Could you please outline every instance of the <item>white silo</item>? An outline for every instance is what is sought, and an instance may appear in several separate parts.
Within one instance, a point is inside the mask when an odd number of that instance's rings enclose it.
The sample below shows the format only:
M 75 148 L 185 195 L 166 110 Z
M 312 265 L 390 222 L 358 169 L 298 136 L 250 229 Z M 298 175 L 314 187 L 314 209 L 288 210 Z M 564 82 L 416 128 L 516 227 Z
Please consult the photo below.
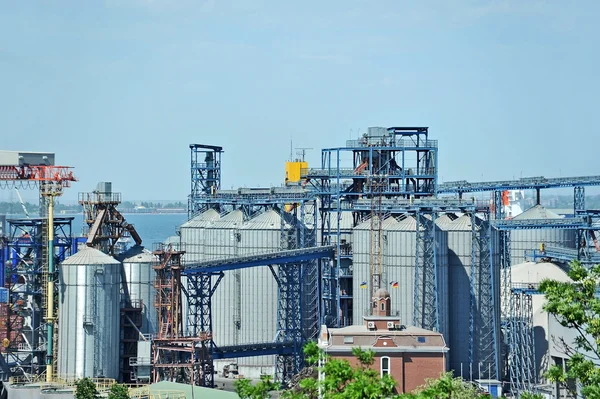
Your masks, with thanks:
M 542 309 L 546 302 L 544 295 L 540 294 L 532 295 L 533 321 L 535 352 L 535 362 L 536 372 L 539 382 L 545 382 L 540 379 L 552 363 L 548 353 L 549 343 L 553 340 L 560 343 L 560 337 L 552 337 L 549 333 L 549 314 Z M 512 266 L 511 271 L 512 285 L 518 287 L 535 286 L 545 279 L 550 279 L 565 282 L 570 282 L 572 281 L 564 270 L 552 263 L 540 262 L 542 263 L 526 262 Z
M 221 280 L 212 298 L 213 340 L 217 346 L 235 345 L 240 343 L 241 305 L 241 270 L 224 271 L 224 276 Z M 234 210 L 205 228 L 204 234 L 205 240 L 204 251 L 204 261 L 235 257 L 240 255 L 239 245 L 240 238 L 239 229 L 243 222 L 244 216 L 240 210 Z M 223 365 L 231 363 L 231 359 L 220 361 L 215 361 L 216 370 L 221 370 Z M 213 284 L 216 283 L 216 277 L 213 277 Z
M 267 266 L 242 269 L 241 274 L 241 281 L 240 285 L 241 303 L 240 341 L 246 343 L 274 341 L 276 333 L 278 286 L 272 274 Z M 273 210 L 268 210 L 243 224 L 240 229 L 240 256 L 246 255 L 275 252 L 281 249 L 281 239 L 282 217 Z M 261 356 L 239 359 L 240 372 L 249 377 L 259 377 L 261 373 L 273 374 L 274 356 Z M 285 223 L 284 229 L 290 228 Z M 277 265 L 273 268 L 277 273 Z
M 142 313 L 142 324 L 140 329 L 143 334 L 154 334 L 158 332 L 158 318 L 156 309 L 154 303 L 156 292 L 154 285 L 156 274 L 152 267 L 155 258 L 150 251 L 146 250 L 143 246 L 136 246 L 132 247 L 122 254 L 118 258 L 122 263 L 125 275 L 129 296 L 132 302 L 136 301 L 140 301 L 143 308 Z
M 180 233 L 182 248 L 186 251 L 185 256 L 185 263 L 191 263 L 203 260 L 203 253 L 205 242 L 204 232 L 206 228 L 210 227 L 212 223 L 220 218 L 219 213 L 213 209 L 209 209 L 201 214 L 187 221 L 180 226 Z
M 58 374 L 79 377 L 95 377 L 118 378 L 119 372 L 120 302 L 120 278 L 121 264 L 113 258 L 93 248 L 85 247 L 61 263 L 59 270 L 59 311 Z
M 406 325 L 413 325 L 416 246 L 416 220 L 413 216 L 409 216 L 397 223 L 389 218 L 382 223 L 383 237 L 383 279 L 390 292 L 392 300 L 391 305 L 392 314 L 400 316 L 402 323 Z M 360 228 L 355 228 L 354 246 L 355 250 L 354 263 L 353 289 L 355 301 L 354 310 L 354 324 L 362 324 L 362 317 L 368 308 L 368 295 L 370 284 L 370 222 L 366 221 Z M 448 281 L 447 258 L 447 234 L 435 225 L 436 265 L 437 293 L 439 322 L 440 332 L 447 336 L 448 330 Z M 367 289 L 360 286 L 365 282 L 367 282 Z M 363 295 L 361 291 L 367 291 L 367 295 Z
M 548 246 L 562 246 L 570 248 L 575 248 L 576 232 L 570 229 L 560 229 L 544 228 L 542 229 L 512 230 L 511 234 L 511 264 L 515 265 L 525 262 L 525 251 L 530 250 L 539 249 L 542 243 Z M 559 215 L 547 209 L 540 205 L 536 205 L 515 217 L 514 220 L 522 220 L 531 219 L 535 220 L 554 219 L 562 218 Z

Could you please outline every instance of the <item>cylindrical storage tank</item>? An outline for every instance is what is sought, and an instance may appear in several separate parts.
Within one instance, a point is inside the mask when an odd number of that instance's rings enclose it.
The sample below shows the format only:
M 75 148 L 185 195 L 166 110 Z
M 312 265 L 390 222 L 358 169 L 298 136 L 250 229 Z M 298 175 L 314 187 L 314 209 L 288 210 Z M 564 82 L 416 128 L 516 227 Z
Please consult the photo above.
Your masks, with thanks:
M 372 311 L 371 306 L 372 289 L 371 272 L 371 219 L 368 219 L 357 225 L 353 230 L 353 275 L 352 273 L 353 283 L 352 291 L 353 297 L 353 317 L 352 324 L 356 325 L 360 325 L 364 323 L 363 316 L 370 316 Z M 391 217 L 382 221 L 382 268 L 381 287 L 386 288 L 390 285 L 389 282 L 387 266 L 392 265 L 393 260 L 386 251 L 387 247 L 388 232 L 395 229 L 399 222 L 395 218 Z M 400 310 L 392 305 L 392 315 Z M 375 227 L 378 222 L 375 220 Z
M 205 242 L 204 233 L 206 228 L 210 226 L 214 221 L 219 220 L 220 216 L 218 212 L 213 209 L 209 209 L 201 214 L 187 221 L 180 226 L 180 232 L 181 242 L 185 251 L 185 262 L 188 263 L 198 262 L 204 259 L 203 253 Z
M 224 276 L 217 287 L 212 297 L 213 340 L 217 346 L 237 345 L 243 343 L 240 339 L 241 317 L 241 270 L 224 271 Z M 243 222 L 244 216 L 240 210 L 234 210 L 215 222 L 205 229 L 205 245 L 204 252 L 205 260 L 228 258 L 240 256 L 239 246 L 240 236 L 239 229 Z M 219 372 L 224 365 L 232 363 L 231 359 L 215 361 L 215 367 Z M 213 284 L 216 283 L 216 277 L 213 277 Z M 255 311 L 260 313 L 260 309 Z
M 143 308 L 142 313 L 142 324 L 140 329 L 143 334 L 154 334 L 158 332 L 158 318 L 154 302 L 156 291 L 154 287 L 154 281 L 156 277 L 156 273 L 152 267 L 152 264 L 155 259 L 151 252 L 137 245 L 132 247 L 124 253 L 119 256 L 125 275 L 130 301 L 135 302 L 140 301 Z
M 548 327 L 548 320 L 549 314 L 542 309 L 546 301 L 543 294 L 532 295 L 533 321 L 535 352 L 535 358 L 536 375 L 540 378 L 547 370 L 552 363 L 548 350 L 550 341 L 559 342 L 561 337 L 554 337 L 549 334 Z M 542 280 L 547 279 L 555 280 L 563 282 L 572 282 L 566 272 L 556 265 L 552 263 L 540 262 L 542 263 L 527 262 L 512 266 L 511 272 L 511 278 L 513 287 L 537 286 Z
M 416 219 L 410 216 L 398 222 L 389 218 L 382 223 L 383 271 L 382 281 L 389 289 L 391 297 L 391 314 L 400 316 L 402 324 L 413 325 L 416 246 Z M 369 302 L 370 292 L 370 220 L 355 228 L 353 266 L 354 318 L 354 324 L 363 324 L 362 317 L 370 312 Z M 435 225 L 435 237 L 439 326 L 442 333 L 447 337 L 448 327 L 448 281 L 447 258 L 447 234 Z M 366 281 L 367 287 L 363 286 Z
M 450 223 L 442 223 L 442 228 L 447 231 L 448 241 L 449 295 L 449 315 L 450 333 L 447 342 L 450 348 L 450 369 L 454 370 L 455 375 L 467 378 L 472 375 L 478 379 L 487 377 L 478 375 L 479 370 L 483 369 L 486 374 L 489 369 L 496 368 L 494 364 L 483 363 L 488 359 L 492 358 L 489 353 L 482 353 L 478 348 L 483 336 L 487 340 L 494 340 L 494 330 L 496 335 L 496 352 L 500 347 L 500 286 L 498 234 L 496 230 L 490 231 L 480 218 L 476 218 L 475 231 L 479 239 L 490 233 L 488 244 L 483 248 L 479 248 L 479 242 L 473 243 L 473 235 L 472 220 L 470 215 L 464 215 Z M 469 361 L 471 297 L 471 283 L 472 277 L 474 286 L 474 328 L 472 365 Z M 485 251 L 484 256 L 491 260 L 493 273 L 488 270 L 480 270 L 481 251 Z M 484 305 L 493 307 L 496 317 L 495 330 L 489 310 Z M 475 243 L 475 274 L 472 273 L 472 253 Z M 495 281 L 494 289 L 484 289 L 483 284 L 490 284 Z M 482 298 L 482 292 L 493 296 L 489 298 Z M 491 272 L 494 279 L 487 278 Z
M 59 271 L 59 314 L 58 371 L 60 375 L 72 376 L 77 378 L 90 377 L 119 378 L 120 296 L 120 276 L 121 266 L 120 262 L 96 249 L 85 247 L 61 263 Z
M 204 234 L 205 228 L 211 225 L 214 221 L 219 219 L 220 215 L 215 209 L 210 209 L 202 213 L 187 221 L 180 226 L 180 236 L 176 247 L 186 252 L 183 259 L 184 266 L 202 261 L 205 258 L 203 253 L 205 244 Z M 184 291 L 182 294 L 182 311 L 184 322 L 183 330 L 185 334 L 192 334 L 188 329 L 188 300 Z M 187 277 L 182 275 L 181 280 L 182 284 L 187 291 Z
M 576 234 L 575 230 L 567 229 L 556 229 L 547 228 L 543 229 L 511 230 L 511 264 L 514 265 L 525 262 L 525 251 L 530 250 L 539 249 L 542 242 L 547 246 L 561 246 L 571 248 L 575 248 Z M 540 205 L 536 205 L 515 217 L 514 220 L 522 220 L 531 219 L 535 220 L 546 219 L 557 219 L 561 218 L 559 215 L 547 209 Z
M 262 342 L 271 342 L 275 339 L 276 331 L 278 289 L 276 281 L 268 267 L 254 267 L 241 270 L 241 309 L 240 340 L 245 343 Z M 263 253 L 275 252 L 281 249 L 281 238 L 282 218 L 278 213 L 272 210 L 268 210 L 243 224 L 240 229 L 240 256 Z M 274 374 L 274 356 L 260 356 L 239 359 L 240 372 L 247 377 L 259 377 L 261 373 Z M 284 229 L 290 228 L 285 223 Z M 274 269 L 277 273 L 278 269 L 276 265 Z

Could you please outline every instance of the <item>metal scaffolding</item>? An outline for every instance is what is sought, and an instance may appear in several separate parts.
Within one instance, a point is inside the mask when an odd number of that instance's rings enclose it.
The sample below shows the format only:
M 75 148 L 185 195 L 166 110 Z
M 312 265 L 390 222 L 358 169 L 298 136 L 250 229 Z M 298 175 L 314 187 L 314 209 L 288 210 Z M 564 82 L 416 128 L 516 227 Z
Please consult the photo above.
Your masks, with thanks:
M 152 266 L 156 272 L 155 287 L 157 291 L 154 307 L 155 306 L 158 316 L 158 334 L 153 340 L 152 366 L 153 370 L 153 381 L 169 380 L 187 383 L 193 385 L 199 385 L 208 380 L 212 386 L 213 371 L 209 345 L 212 339 L 210 332 L 198 333 L 191 336 L 185 336 L 183 327 L 184 321 L 182 310 L 182 293 L 184 289 L 181 277 L 183 269 L 182 257 L 185 252 L 170 245 L 158 244 L 153 252 L 158 259 L 157 263 Z
M 4 264 L 6 268 L 6 284 L 9 291 L 9 303 L 6 307 L 6 324 L 0 332 L 1 339 L 7 339 L 4 349 L 7 363 L 13 364 L 17 373 L 32 374 L 42 373 L 47 356 L 46 351 L 48 340 L 48 326 L 45 322 L 48 306 L 48 297 L 47 284 L 48 280 L 57 281 L 57 275 L 48 271 L 48 219 L 37 219 L 8 219 L 8 234 L 5 239 L 6 246 Z M 76 251 L 72 244 L 71 233 L 71 223 L 74 218 L 54 218 L 53 231 L 53 252 L 54 263 L 58 263 Z M 56 356 L 50 358 L 54 365 Z M 53 300 L 57 301 L 56 295 L 52 294 Z M 52 334 L 54 341 L 58 334 Z
M 188 216 L 190 219 L 195 215 L 207 209 L 207 203 L 201 199 L 221 189 L 221 156 L 223 152 L 223 148 L 219 146 L 215 146 L 199 144 L 190 144 L 191 160 L 190 166 L 191 176 L 191 190 L 188 202 Z
M 379 128 L 372 128 L 359 140 L 348 140 L 345 147 L 323 149 L 320 168 L 304 171 L 301 177 L 307 181 L 308 186 L 320 199 L 321 244 L 326 245 L 337 245 L 335 262 L 322 265 L 321 297 L 322 323 L 334 328 L 351 324 L 352 292 L 349 288 L 352 284 L 352 273 L 342 268 L 342 262 L 352 262 L 352 247 L 341 239 L 343 234 L 351 234 L 354 226 L 371 215 L 376 204 L 378 213 L 389 213 L 390 200 L 404 200 L 408 202 L 435 196 L 437 191 L 437 140 L 430 140 L 427 127 L 401 127 Z M 429 252 L 436 246 L 431 246 L 431 232 L 417 240 L 417 246 L 423 251 L 420 259 L 421 265 L 415 278 L 423 285 L 420 293 L 426 295 L 418 299 L 418 304 L 428 307 L 424 314 L 421 308 L 414 317 L 434 327 L 438 322 L 435 313 L 435 279 L 423 278 L 432 274 L 430 260 L 435 261 L 435 255 Z M 343 211 L 352 211 L 353 226 L 341 226 Z M 381 197 L 373 203 L 373 197 Z M 410 204 L 404 209 L 411 209 Z M 415 299 L 420 295 L 415 293 Z M 392 207 L 398 208 L 396 203 Z
M 311 338 L 314 314 L 307 321 L 305 317 L 307 307 L 304 301 L 308 298 L 304 293 L 305 282 L 302 280 L 305 268 L 316 260 L 333 256 L 334 246 L 297 249 L 240 257 L 200 262 L 188 265 L 184 273 L 188 280 L 189 316 L 191 320 L 192 332 L 196 334 L 211 334 L 213 330 L 212 319 L 211 299 L 226 271 L 262 266 L 268 265 L 279 287 L 278 302 L 277 335 L 274 342 L 260 343 L 248 343 L 239 345 L 217 347 L 211 339 L 210 343 L 211 355 L 206 357 L 211 360 L 215 358 L 232 358 L 273 354 L 277 355 L 276 370 L 276 378 L 284 384 L 288 383 L 294 374 L 300 370 L 303 364 L 302 348 L 307 339 Z M 208 377 L 201 381 L 206 386 L 212 386 L 213 380 Z
M 518 395 L 524 392 L 532 392 L 537 380 L 535 362 L 535 346 L 534 337 L 533 318 L 532 295 L 539 293 L 534 285 L 519 287 L 512 287 L 510 297 L 510 306 L 511 310 L 508 334 L 510 348 L 507 359 L 509 370 L 511 385 L 513 394 Z

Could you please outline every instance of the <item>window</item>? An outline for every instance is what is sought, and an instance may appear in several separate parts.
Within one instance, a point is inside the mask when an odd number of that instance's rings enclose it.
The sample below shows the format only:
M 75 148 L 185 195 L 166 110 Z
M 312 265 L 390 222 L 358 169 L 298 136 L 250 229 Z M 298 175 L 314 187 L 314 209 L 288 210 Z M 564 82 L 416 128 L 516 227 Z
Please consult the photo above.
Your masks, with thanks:
M 344 344 L 353 344 L 354 342 L 353 336 L 344 336 Z
M 426 337 L 424 336 L 418 336 L 417 338 L 417 342 L 420 343 L 426 343 Z
M 386 356 L 382 357 L 381 358 L 381 376 L 388 375 L 390 374 L 390 358 Z
M 385 309 L 385 305 L 382 301 L 381 306 L 381 310 L 384 311 Z

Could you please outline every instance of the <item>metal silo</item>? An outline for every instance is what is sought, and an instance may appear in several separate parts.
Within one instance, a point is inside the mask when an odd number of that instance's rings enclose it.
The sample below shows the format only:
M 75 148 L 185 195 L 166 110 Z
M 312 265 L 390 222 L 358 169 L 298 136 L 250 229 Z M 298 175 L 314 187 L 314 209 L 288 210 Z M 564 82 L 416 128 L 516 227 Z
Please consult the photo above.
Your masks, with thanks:
M 200 261 L 204 259 L 203 255 L 205 240 L 204 235 L 205 231 L 214 221 L 218 220 L 220 216 L 218 212 L 213 209 L 209 209 L 201 214 L 187 221 L 180 226 L 180 235 L 184 250 L 186 251 L 185 258 L 186 263 L 190 263 Z
M 154 287 L 154 281 L 156 277 L 156 272 L 152 269 L 152 264 L 155 259 L 151 252 L 137 245 L 132 247 L 124 253 L 119 256 L 119 260 L 122 262 L 129 295 L 131 301 L 141 301 L 143 307 L 142 318 L 141 332 L 145 334 L 154 334 L 158 332 L 158 318 L 154 302 L 156 291 Z
M 400 316 L 403 324 L 409 325 L 413 324 L 416 240 L 416 220 L 413 216 L 409 216 L 395 224 L 390 223 L 385 230 L 387 234 L 383 241 L 383 252 L 386 263 L 384 267 L 384 275 L 390 288 L 392 314 Z M 446 337 L 449 330 L 448 325 L 448 285 L 447 250 L 447 234 L 435 225 L 437 284 L 439 324 L 440 330 Z M 356 281 L 355 286 L 362 282 Z
M 243 343 L 240 339 L 241 317 L 241 270 L 224 271 L 224 276 L 221 280 L 212 298 L 213 340 L 217 346 L 234 345 Z M 244 216 L 240 210 L 234 210 L 205 228 L 204 260 L 227 258 L 239 256 L 239 242 L 240 238 L 239 227 L 243 224 Z M 223 365 L 231 363 L 231 359 L 220 361 L 215 361 L 216 370 L 221 370 Z
M 547 229 L 512 230 L 511 235 L 511 264 L 516 265 L 525 261 L 524 251 L 528 250 L 539 249 L 541 242 L 548 246 L 562 246 L 570 248 L 575 248 L 576 234 L 575 230 L 553 229 Z M 536 205 L 522 213 L 514 218 L 515 220 L 536 219 L 534 220 L 547 219 L 558 219 L 560 216 L 540 205 Z
M 59 319 L 58 368 L 59 374 L 78 377 L 95 377 L 118 378 L 119 373 L 120 299 L 120 278 L 121 264 L 113 258 L 93 248 L 85 247 L 61 263 L 59 271 Z
M 240 340 L 245 343 L 274 341 L 276 332 L 278 287 L 269 267 L 255 267 L 241 270 L 241 309 Z M 240 255 L 246 255 L 279 251 L 281 247 L 281 238 L 282 218 L 278 213 L 272 210 L 268 210 L 243 224 L 240 229 Z M 263 373 L 273 374 L 274 356 L 261 356 L 257 357 L 240 359 L 240 372 L 247 376 L 256 377 Z M 277 272 L 277 266 L 273 269 Z
M 476 249 L 474 291 L 475 310 L 473 322 L 474 326 L 472 365 L 469 361 L 471 294 L 473 232 L 471 215 L 463 215 L 451 223 L 443 224 L 448 236 L 449 296 L 450 335 L 447 341 L 450 348 L 450 367 L 457 375 L 470 376 L 472 371 L 475 378 L 483 378 L 477 375 L 481 366 L 485 371 L 494 366 L 489 353 L 482 353 L 477 347 L 489 347 L 484 343 L 479 341 L 483 335 L 488 340 L 494 339 L 492 319 L 484 305 L 496 302 L 493 307 L 496 318 L 496 350 L 499 351 L 500 339 L 500 307 L 499 303 L 500 293 L 499 255 L 498 236 L 496 231 L 482 231 L 482 220 L 477 217 L 475 230 L 478 238 L 485 234 L 491 234 L 490 240 L 493 250 L 491 257 L 493 268 L 493 280 L 497 283 L 490 292 L 494 298 L 483 298 L 481 293 L 489 291 L 480 289 L 482 284 L 489 283 L 489 280 L 479 281 L 477 276 L 485 276 L 489 275 L 489 270 L 481 271 L 477 262 L 480 258 L 480 252 L 476 241 L 475 245 Z M 489 254 L 490 248 L 488 244 L 484 250 Z

